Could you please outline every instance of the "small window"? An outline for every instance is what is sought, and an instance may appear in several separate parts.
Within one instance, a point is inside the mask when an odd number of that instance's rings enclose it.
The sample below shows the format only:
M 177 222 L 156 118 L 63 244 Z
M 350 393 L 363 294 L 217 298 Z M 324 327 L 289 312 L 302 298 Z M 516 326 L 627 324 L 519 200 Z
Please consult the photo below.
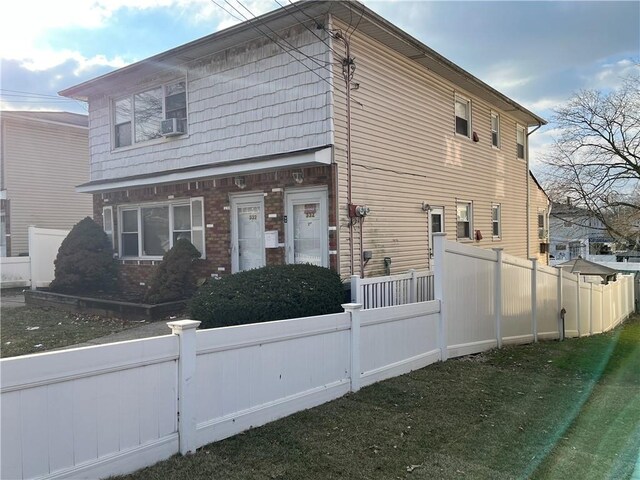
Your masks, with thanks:
M 113 246 L 113 209 L 111 206 L 103 207 L 103 229 L 107 235 L 112 246 Z
M 462 135 L 470 138 L 470 133 L 471 129 L 470 125 L 471 121 L 471 105 L 470 101 L 456 95 L 455 102 L 455 128 L 456 134 Z
M 129 146 L 132 142 L 131 127 L 132 124 L 131 119 L 131 98 L 125 98 L 115 102 L 115 147 Z
M 491 112 L 491 130 L 492 146 L 496 148 L 500 148 L 500 119 L 499 114 Z
M 524 127 L 517 126 L 517 158 L 521 159 L 525 159 L 525 143 L 526 139 Z
M 138 257 L 138 209 L 134 210 L 122 210 L 121 235 L 121 256 L 126 257 Z
M 546 213 L 544 212 L 539 212 L 538 215 L 538 238 L 541 239 L 545 239 L 547 238 L 546 217 Z
M 456 234 L 458 239 L 472 239 L 471 233 L 472 231 L 472 204 L 469 202 L 457 202 L 457 230 Z
M 499 238 L 501 235 L 501 206 L 498 204 L 492 204 L 492 234 L 494 238 Z

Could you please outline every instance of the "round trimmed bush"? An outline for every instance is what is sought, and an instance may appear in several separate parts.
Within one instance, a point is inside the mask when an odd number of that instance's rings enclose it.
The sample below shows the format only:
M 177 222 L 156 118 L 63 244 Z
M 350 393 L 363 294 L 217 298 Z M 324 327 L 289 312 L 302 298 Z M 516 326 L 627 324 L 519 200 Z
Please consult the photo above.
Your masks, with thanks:
M 73 294 L 80 293 L 107 292 L 115 290 L 117 285 L 118 267 L 117 261 L 113 257 L 112 245 L 103 229 L 89 217 L 85 218 L 75 225 L 60 246 L 55 263 L 55 277 L 50 286 L 51 290 L 56 292 Z
M 200 258 L 200 253 L 192 243 L 185 239 L 179 239 L 170 250 L 166 252 L 161 263 L 156 270 L 150 282 L 150 287 L 145 296 L 145 302 L 154 304 L 167 302 L 181 300 L 191 297 L 197 288 L 195 275 L 193 269 L 196 259 Z
M 216 280 L 211 280 L 199 289 L 190 303 L 190 312 L 191 318 L 202 321 L 202 327 L 206 328 L 262 322 L 342 312 L 341 305 L 344 299 L 344 290 L 339 275 L 330 269 L 306 264 L 298 265 L 275 265 L 238 273 Z

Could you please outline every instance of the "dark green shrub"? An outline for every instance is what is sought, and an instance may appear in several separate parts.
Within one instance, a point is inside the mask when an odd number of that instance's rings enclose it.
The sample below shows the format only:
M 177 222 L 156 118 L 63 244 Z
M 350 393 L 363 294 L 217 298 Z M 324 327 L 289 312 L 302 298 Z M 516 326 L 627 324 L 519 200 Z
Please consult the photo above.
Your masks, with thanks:
M 51 290 L 63 293 L 77 294 L 104 291 L 113 291 L 117 286 L 118 266 L 117 262 L 113 257 L 112 245 L 103 229 L 88 216 L 74 226 L 60 246 L 55 263 L 55 277 L 50 286 Z
M 202 321 L 202 327 L 207 328 L 269 321 L 341 312 L 344 292 L 339 275 L 335 272 L 326 268 L 303 264 L 270 266 L 231 275 L 218 280 L 211 280 L 200 288 L 190 303 L 190 312 L 191 318 Z
M 200 258 L 200 252 L 195 248 L 191 242 L 185 239 L 179 239 L 170 250 L 166 252 L 161 263 L 156 270 L 150 282 L 150 287 L 146 294 L 144 301 L 148 303 L 160 303 L 181 300 L 191 297 L 197 288 L 195 275 L 193 269 L 196 259 Z

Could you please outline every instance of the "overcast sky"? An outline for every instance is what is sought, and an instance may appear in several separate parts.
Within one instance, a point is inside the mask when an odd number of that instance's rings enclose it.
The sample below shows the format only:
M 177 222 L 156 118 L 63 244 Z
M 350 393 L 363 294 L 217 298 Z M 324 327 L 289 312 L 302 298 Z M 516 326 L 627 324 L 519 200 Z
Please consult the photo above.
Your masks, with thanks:
M 574 92 L 584 88 L 615 89 L 623 76 L 640 67 L 640 1 L 607 2 L 483 2 L 437 2 L 364 0 L 366 5 L 466 70 L 544 118 L 551 119 L 551 109 L 566 100 Z M 2 2 L 0 6 L 0 107 L 7 109 L 64 110 L 85 113 L 85 107 L 77 101 L 56 98 L 58 91 L 237 23 L 222 7 L 233 12 L 227 1 L 242 9 L 236 0 L 19 0 Z M 553 137 L 553 127 L 549 126 L 532 135 L 531 158 L 535 161 Z M 288 0 L 239 0 L 255 15 L 278 8 Z

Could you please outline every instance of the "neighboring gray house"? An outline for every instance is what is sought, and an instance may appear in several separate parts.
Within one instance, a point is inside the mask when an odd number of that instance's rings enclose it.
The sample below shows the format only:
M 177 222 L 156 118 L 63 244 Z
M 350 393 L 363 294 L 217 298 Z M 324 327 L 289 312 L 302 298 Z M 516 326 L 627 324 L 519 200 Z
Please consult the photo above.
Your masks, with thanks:
M 32 225 L 43 228 L 69 229 L 81 219 L 92 214 L 92 201 L 89 196 L 75 192 L 75 186 L 86 181 L 89 177 L 88 116 L 66 112 L 11 111 L 0 111 L 0 256 L 16 256 L 28 254 L 28 227 Z
M 552 203 L 549 226 L 550 232 L 550 256 L 556 263 L 575 259 L 580 257 L 587 259 L 591 255 L 601 255 L 609 253 L 614 244 L 614 240 L 608 233 L 601 221 L 596 218 L 587 210 L 573 206 L 569 203 Z

